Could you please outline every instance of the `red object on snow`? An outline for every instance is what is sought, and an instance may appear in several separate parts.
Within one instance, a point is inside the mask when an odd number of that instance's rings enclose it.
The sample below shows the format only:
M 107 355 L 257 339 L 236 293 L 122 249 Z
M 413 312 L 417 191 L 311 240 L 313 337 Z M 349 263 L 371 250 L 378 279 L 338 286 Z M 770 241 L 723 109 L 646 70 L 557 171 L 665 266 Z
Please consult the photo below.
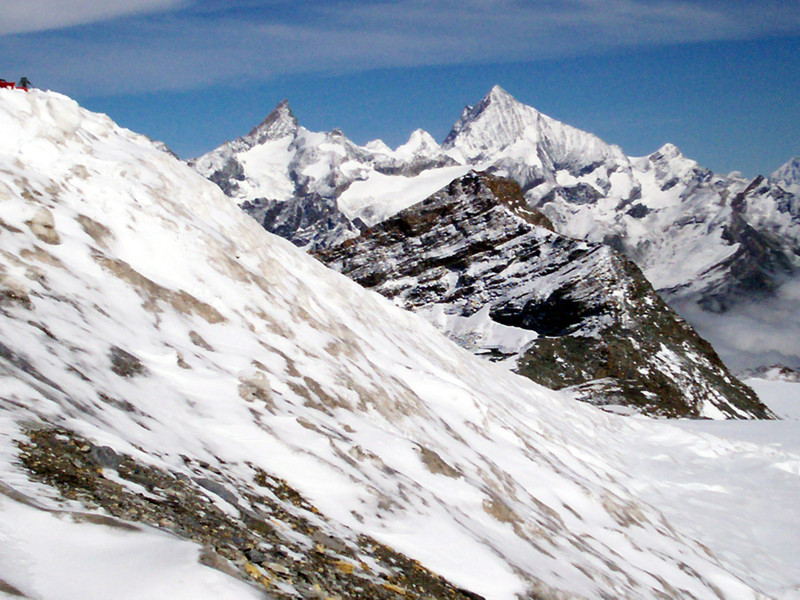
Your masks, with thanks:
M 0 89 L 15 89 L 16 85 L 16 82 L 0 81 Z M 19 88 L 22 89 L 26 89 L 24 88 Z

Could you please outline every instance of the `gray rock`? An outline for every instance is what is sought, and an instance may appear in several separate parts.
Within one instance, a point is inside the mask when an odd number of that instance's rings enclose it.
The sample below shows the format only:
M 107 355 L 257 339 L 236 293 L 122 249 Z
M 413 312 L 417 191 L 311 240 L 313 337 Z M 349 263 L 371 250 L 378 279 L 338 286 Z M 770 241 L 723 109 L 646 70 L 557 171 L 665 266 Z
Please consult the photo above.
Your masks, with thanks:
M 198 485 L 206 490 L 211 492 L 218 496 L 233 506 L 238 506 L 238 497 L 230 491 L 224 486 L 217 482 L 207 478 L 194 478 L 193 481 Z
M 99 467 L 117 470 L 121 461 L 121 457 L 111 448 L 107 446 L 93 446 L 89 452 L 89 457 L 92 462 Z
M 147 374 L 147 369 L 137 357 L 130 353 L 116 346 L 112 346 L 109 353 L 111 364 L 111 370 L 121 377 L 130 378 L 135 376 Z

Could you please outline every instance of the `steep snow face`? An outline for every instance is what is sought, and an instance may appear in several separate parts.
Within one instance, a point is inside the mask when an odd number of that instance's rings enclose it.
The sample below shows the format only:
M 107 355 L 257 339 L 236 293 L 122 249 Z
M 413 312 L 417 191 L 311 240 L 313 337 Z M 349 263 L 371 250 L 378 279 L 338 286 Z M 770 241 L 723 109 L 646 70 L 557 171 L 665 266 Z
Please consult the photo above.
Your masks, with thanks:
M 443 143 L 443 147 L 462 162 L 477 164 L 487 161 L 494 163 L 507 157 L 516 158 L 524 157 L 527 166 L 550 170 L 569 167 L 579 163 L 628 161 L 619 148 L 610 146 L 595 136 L 559 122 L 519 102 L 499 86 L 495 86 L 480 103 L 473 107 L 468 106 Z
M 666 481 L 685 482 L 682 458 L 701 453 L 695 437 L 661 423 L 647 423 L 604 415 L 460 350 L 423 321 L 327 269 L 290 244 L 267 234 L 208 182 L 146 140 L 56 94 L 0 94 L 0 256 L 0 378 L 0 474 L 5 497 L 34 499 L 40 510 L 85 511 L 60 497 L 51 486 L 29 480 L 18 456 L 38 432 L 53 427 L 79 435 L 207 495 L 209 506 L 239 521 L 265 514 L 254 491 L 266 473 L 283 478 L 310 499 L 360 565 L 356 536 L 366 533 L 418 560 L 460 586 L 494 600 L 516 597 L 757 598 L 757 590 L 799 581 L 791 566 L 744 576 L 730 574 L 752 553 L 796 555 L 794 547 L 772 548 L 763 537 L 743 535 L 743 542 L 704 547 L 702 532 L 689 537 L 631 491 L 656 486 L 655 479 L 630 479 L 632 462 L 660 464 Z M 105 464 L 102 487 L 124 486 L 134 497 L 164 507 L 176 505 L 157 488 L 146 489 Z M 15 553 L 4 528 L 0 564 L 22 569 L 36 560 Z M 645 441 L 659 432 L 680 441 L 673 463 Z M 748 448 L 755 488 L 771 457 L 766 449 Z M 13 587 L 34 598 L 44 594 L 34 576 L 14 575 Z M 304 531 L 285 528 L 280 535 L 313 555 L 315 543 Z M 720 524 L 729 517 L 688 502 L 686 509 L 700 521 Z M 3 498 L 3 520 L 34 517 Z M 711 451 L 733 456 L 744 452 L 728 442 L 710 440 Z M 763 513 L 779 514 L 763 505 L 741 508 L 755 523 Z M 142 580 L 168 576 L 168 562 L 141 573 Z M 291 584 L 273 572 L 278 597 L 291 597 Z M 219 592 L 227 597 L 252 597 L 232 584 Z M 651 496 L 664 499 L 679 488 L 671 483 Z M 354 577 L 386 577 L 386 573 L 358 569 Z M 239 565 L 251 576 L 261 568 L 242 561 Z M 280 515 L 266 516 L 260 525 L 268 530 Z M 100 563 L 119 556 L 110 544 Z M 180 533 L 167 520 L 158 526 Z M 76 519 L 76 527 L 90 528 L 85 519 Z M 681 505 L 695 492 L 686 487 Z M 783 483 L 788 494 L 796 478 Z

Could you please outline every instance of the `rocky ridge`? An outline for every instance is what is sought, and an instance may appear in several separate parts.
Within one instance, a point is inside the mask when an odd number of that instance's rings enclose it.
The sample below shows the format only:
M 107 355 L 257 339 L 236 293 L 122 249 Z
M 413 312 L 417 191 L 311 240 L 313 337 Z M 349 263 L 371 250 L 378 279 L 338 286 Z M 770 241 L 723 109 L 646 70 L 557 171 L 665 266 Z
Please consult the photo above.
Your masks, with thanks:
M 184 462 L 196 475 L 191 477 L 150 466 L 105 446 L 98 446 L 67 429 L 46 427 L 28 430 L 19 444 L 20 462 L 33 478 L 57 489 L 65 499 L 79 502 L 88 512 L 71 513 L 72 519 L 135 531 L 144 526 L 155 527 L 202 546 L 201 563 L 254 585 L 274 600 L 298 598 L 360 599 L 365 597 L 388 600 L 400 597 L 413 599 L 482 600 L 481 596 L 459 589 L 407 557 L 365 535 L 351 533 L 344 538 L 319 511 L 286 482 L 259 471 L 252 486 L 232 486 L 207 477 L 208 466 L 185 457 Z M 0 492 L 36 505 L 35 499 L 14 493 L 0 486 Z M 220 499 L 237 509 L 234 513 L 218 505 Z M 239 497 L 246 498 L 248 508 L 240 505 Z
M 509 360 L 515 371 L 555 390 L 572 386 L 586 402 L 612 407 L 630 407 L 653 416 L 688 417 L 770 418 L 772 414 L 759 402 L 754 393 L 728 372 L 711 347 L 661 300 L 634 264 L 606 246 L 579 241 L 556 234 L 545 215 L 529 209 L 516 182 L 473 172 L 457 180 L 433 196 L 364 231 L 361 236 L 314 254 L 324 263 L 403 306 L 426 315 L 459 342 L 476 353 Z

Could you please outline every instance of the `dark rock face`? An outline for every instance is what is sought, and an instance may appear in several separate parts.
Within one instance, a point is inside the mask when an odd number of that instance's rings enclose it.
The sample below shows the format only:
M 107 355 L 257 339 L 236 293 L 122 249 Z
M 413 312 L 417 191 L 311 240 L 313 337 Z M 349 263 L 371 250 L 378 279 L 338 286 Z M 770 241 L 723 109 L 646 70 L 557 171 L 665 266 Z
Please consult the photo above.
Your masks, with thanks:
M 126 351 L 116 346 L 112 346 L 109 354 L 111 365 L 111 370 L 116 374 L 122 377 L 128 378 L 147 374 L 147 369 L 137 357 Z
M 725 416 L 739 418 L 772 417 L 751 390 L 730 375 L 710 346 L 662 301 L 634 264 L 606 246 L 569 239 L 549 231 L 546 217 L 527 207 L 518 184 L 476 172 L 457 180 L 428 199 L 363 232 L 361 236 L 316 253 L 319 260 L 412 310 L 442 309 L 449 319 L 470 318 L 483 309 L 493 323 L 539 335 L 516 353 L 518 373 L 555 389 L 603 381 L 584 397 L 595 404 L 628 404 L 647 414 L 666 416 Z M 490 354 L 498 349 L 478 344 L 476 351 Z
M 795 269 L 782 241 L 767 233 L 756 230 L 739 215 L 734 212 L 729 225 L 723 229 L 723 238 L 733 244 L 738 244 L 738 248 L 734 254 L 717 265 L 714 269 L 727 273 L 726 277 L 716 285 L 708 286 L 699 297 L 698 304 L 706 310 L 713 312 L 725 312 L 739 297 L 749 297 L 768 296 L 774 294 L 784 279 L 792 275 Z
M 650 213 L 650 209 L 642 204 L 633 204 L 627 212 L 627 214 L 636 219 L 640 219 L 646 216 Z
M 237 161 L 235 157 L 230 156 L 221 169 L 214 171 L 208 178 L 220 187 L 226 195 L 231 196 L 238 188 L 237 181 L 244 181 L 244 173 L 242 165 Z
M 313 250 L 319 245 L 335 240 L 345 239 L 358 233 L 358 227 L 349 221 L 339 210 L 335 199 L 322 197 L 316 193 L 303 197 L 285 201 L 277 201 L 258 198 L 254 201 L 246 201 L 240 206 L 244 211 L 256 220 L 267 230 L 293 242 L 295 245 Z
M 556 190 L 553 190 L 543 197 L 539 203 L 541 205 L 552 201 L 558 193 L 566 202 L 578 205 L 591 204 L 595 203 L 599 199 L 604 196 L 593 187 L 587 184 L 580 183 L 576 185 L 568 187 L 561 187 Z

